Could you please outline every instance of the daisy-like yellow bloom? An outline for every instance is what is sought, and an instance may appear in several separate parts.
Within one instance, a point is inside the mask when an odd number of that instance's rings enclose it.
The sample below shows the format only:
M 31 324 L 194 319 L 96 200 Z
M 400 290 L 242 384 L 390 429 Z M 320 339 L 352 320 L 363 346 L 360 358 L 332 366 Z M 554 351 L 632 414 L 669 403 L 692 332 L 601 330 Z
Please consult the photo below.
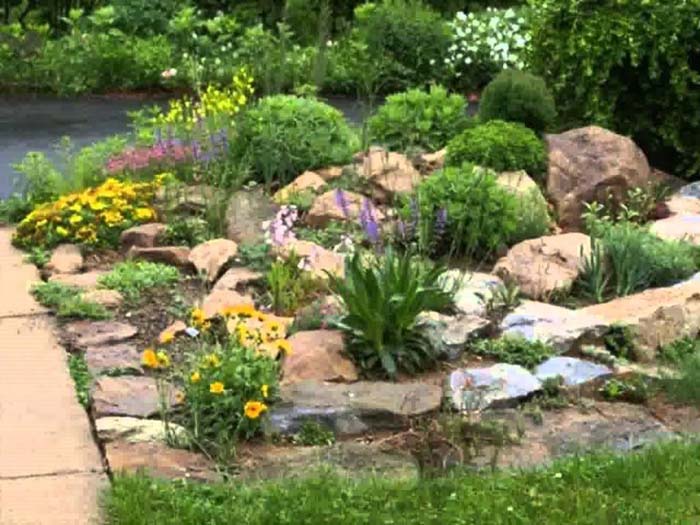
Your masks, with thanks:
M 190 380 L 192 383 L 196 383 L 200 381 L 201 379 L 201 373 L 200 375 L 199 371 L 194 371 L 190 376 Z
M 77 214 L 73 214 L 69 219 L 70 224 L 75 225 L 80 223 L 83 221 L 83 217 L 82 216 Z
M 158 351 L 156 355 L 158 363 L 158 367 L 165 368 L 169 367 L 171 362 L 169 357 L 166 353 L 162 351 Z
M 47 219 L 41 219 L 36 223 L 36 227 L 39 228 L 40 228 L 44 227 L 47 223 L 48 222 Z
M 158 368 L 159 362 L 157 355 L 154 349 L 148 348 L 143 351 L 141 361 L 143 366 L 150 368 Z
M 191 324 L 195 327 L 199 328 L 204 324 L 206 320 L 206 316 L 203 310 L 199 308 L 196 308 L 192 310 L 190 317 Z
M 94 199 L 89 202 L 89 206 L 91 210 L 96 211 L 101 211 L 107 208 L 107 204 L 99 200 Z
M 250 317 L 254 315 L 256 311 L 252 304 L 243 304 L 241 305 L 227 306 L 223 308 L 220 312 L 222 316 L 227 317 L 232 317 L 236 316 L 245 317 Z
M 124 219 L 120 212 L 116 211 L 110 210 L 103 212 L 101 216 L 104 222 L 109 226 L 113 226 L 121 223 Z
M 261 414 L 267 410 L 267 407 L 264 403 L 256 401 L 248 401 L 244 407 L 244 412 L 245 416 L 249 419 L 257 419 Z
M 134 216 L 137 220 L 142 221 L 153 219 L 155 215 L 153 210 L 149 208 L 137 208 L 134 212 Z
M 206 355 L 204 359 L 204 362 L 206 366 L 216 367 L 220 366 L 221 363 L 219 358 L 216 354 L 212 353 L 207 355 Z
M 291 355 L 292 351 L 291 343 L 285 339 L 280 339 L 276 341 L 274 341 L 271 343 L 277 347 L 279 351 L 283 352 L 287 355 Z
M 172 332 L 166 331 L 160 334 L 159 338 L 159 342 L 162 344 L 167 344 L 171 343 L 174 339 L 176 335 Z
M 268 397 L 269 389 L 269 388 L 267 384 L 263 384 L 261 387 L 261 393 L 264 399 Z
M 56 233 L 61 236 L 63 237 L 67 237 L 69 235 L 69 231 L 65 228 L 62 226 L 58 226 L 56 229 Z
M 68 208 L 70 210 L 76 213 L 78 213 L 82 211 L 82 205 L 79 203 L 81 202 L 76 202 Z
M 211 383 L 209 389 L 210 393 L 217 395 L 223 394 L 225 392 L 225 388 L 223 383 L 218 381 L 216 382 Z

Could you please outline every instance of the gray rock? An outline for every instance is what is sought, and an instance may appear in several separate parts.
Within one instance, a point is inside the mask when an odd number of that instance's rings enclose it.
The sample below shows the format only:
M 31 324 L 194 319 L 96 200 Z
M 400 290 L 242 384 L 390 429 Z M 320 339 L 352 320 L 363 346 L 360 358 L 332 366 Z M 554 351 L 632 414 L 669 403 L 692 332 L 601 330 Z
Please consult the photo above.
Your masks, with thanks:
M 522 398 L 532 394 L 541 388 L 541 382 L 524 368 L 517 365 L 500 363 L 490 367 L 482 368 L 459 369 L 452 372 L 449 379 L 449 395 L 454 405 L 458 410 L 467 411 L 482 410 L 491 407 L 499 407 L 512 405 Z
M 65 333 L 72 339 L 75 346 L 82 349 L 92 346 L 101 346 L 123 342 L 132 338 L 138 333 L 138 329 L 134 326 L 124 323 L 113 321 L 90 321 L 84 320 L 67 324 L 64 328 Z
M 490 321 L 476 315 L 465 315 L 449 316 L 434 312 L 422 312 L 419 318 L 420 329 L 427 335 L 433 347 L 438 354 L 451 361 L 459 359 L 466 347 L 468 342 L 484 333 L 490 326 Z
M 256 244 L 264 241 L 264 232 L 262 226 L 262 222 L 273 219 L 278 208 L 264 192 L 261 188 L 251 190 L 242 190 L 233 194 L 229 201 L 226 214 L 227 230 L 227 237 L 237 243 Z
M 570 357 L 552 357 L 535 368 L 535 375 L 540 381 L 559 376 L 563 379 L 565 386 L 577 386 L 594 380 L 612 375 L 613 371 L 606 366 L 576 358 Z
M 141 373 L 141 367 L 140 365 L 141 355 L 140 351 L 133 345 L 126 343 L 103 346 L 90 346 L 85 349 L 85 360 L 91 375 L 95 376 L 100 375 L 106 372 L 117 370 L 127 370 L 132 372 Z
M 102 376 L 96 380 L 92 388 L 91 396 L 93 401 L 93 410 L 96 418 L 107 416 L 128 416 L 146 418 L 159 414 L 160 399 L 155 379 L 143 376 L 136 377 L 132 376 L 124 376 L 116 377 Z M 176 402 L 176 389 L 170 388 L 169 404 L 173 406 Z
M 452 289 L 456 288 L 455 299 L 455 306 L 460 313 L 471 315 L 483 316 L 486 312 L 486 305 L 484 301 L 488 300 L 492 296 L 495 289 L 504 283 L 499 277 L 489 274 L 477 272 L 462 272 L 458 270 L 450 270 L 441 276 L 440 280 L 443 287 L 447 289 Z
M 693 198 L 700 199 L 700 181 L 694 182 L 686 185 L 679 189 L 677 193 L 684 197 L 688 197 Z
M 306 381 L 280 387 L 281 402 L 272 407 L 269 416 L 270 431 L 284 434 L 296 433 L 306 420 L 315 420 L 327 426 L 337 433 L 346 435 L 359 434 L 372 430 L 401 428 L 405 426 L 408 417 L 434 412 L 440 408 L 443 390 L 437 385 L 417 383 L 361 382 L 350 384 L 337 384 Z
M 95 424 L 98 438 L 104 442 L 109 442 L 117 440 L 123 440 L 130 443 L 138 443 L 159 442 L 166 443 L 168 437 L 166 431 L 164 423 L 160 420 L 150 419 L 144 419 L 132 417 L 104 417 L 96 419 Z M 186 430 L 181 426 L 170 422 L 167 429 L 171 437 L 179 443 L 184 443 L 186 440 Z
M 545 303 L 530 301 L 523 301 L 520 305 L 503 319 L 500 326 L 503 335 L 510 335 L 519 336 L 531 341 L 540 340 L 553 346 L 558 352 L 563 353 L 573 350 L 577 350 L 584 344 L 596 344 L 607 331 L 610 324 L 603 318 L 598 316 Z

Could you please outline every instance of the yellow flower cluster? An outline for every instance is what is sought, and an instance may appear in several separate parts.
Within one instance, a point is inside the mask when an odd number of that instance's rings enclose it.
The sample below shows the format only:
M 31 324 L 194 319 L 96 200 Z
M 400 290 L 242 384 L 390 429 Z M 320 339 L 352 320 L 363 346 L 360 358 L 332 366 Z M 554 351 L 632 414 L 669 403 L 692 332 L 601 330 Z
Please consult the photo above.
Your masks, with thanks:
M 187 96 L 170 102 L 168 112 L 163 115 L 156 117 L 156 124 L 163 127 L 168 126 L 174 126 L 183 128 L 188 131 L 192 131 L 199 120 L 205 121 L 216 120 L 213 124 L 220 125 L 231 120 L 245 105 L 253 93 L 253 78 L 242 69 L 234 77 L 231 85 L 225 88 L 220 88 L 210 85 L 200 96 L 199 101 L 194 101 Z
M 155 369 L 165 369 L 169 367 L 171 363 L 170 358 L 165 351 L 157 351 L 152 348 L 147 348 L 142 354 L 142 365 L 147 368 Z
M 156 213 L 152 206 L 154 195 L 159 182 L 165 177 L 161 176 L 152 183 L 135 183 L 109 179 L 99 186 L 63 196 L 52 202 L 40 205 L 21 221 L 13 238 L 18 245 L 41 245 L 50 246 L 65 242 L 72 242 L 82 244 L 112 244 L 117 242 L 120 232 L 136 224 L 153 221 L 156 217 Z

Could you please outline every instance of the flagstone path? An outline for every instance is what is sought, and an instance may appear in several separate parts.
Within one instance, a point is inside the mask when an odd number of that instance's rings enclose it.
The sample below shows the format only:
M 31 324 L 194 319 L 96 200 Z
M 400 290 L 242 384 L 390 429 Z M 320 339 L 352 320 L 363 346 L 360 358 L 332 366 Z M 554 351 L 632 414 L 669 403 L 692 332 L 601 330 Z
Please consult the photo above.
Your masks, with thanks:
M 65 352 L 59 345 L 53 333 L 53 321 L 42 307 L 35 302 L 28 291 L 31 283 L 40 279 L 34 266 L 23 262 L 23 254 L 11 246 L 11 229 L 0 227 L 0 525 L 78 525 L 98 523 L 98 496 L 107 481 L 99 451 L 92 437 L 88 417 L 76 399 L 73 383 L 68 371 Z

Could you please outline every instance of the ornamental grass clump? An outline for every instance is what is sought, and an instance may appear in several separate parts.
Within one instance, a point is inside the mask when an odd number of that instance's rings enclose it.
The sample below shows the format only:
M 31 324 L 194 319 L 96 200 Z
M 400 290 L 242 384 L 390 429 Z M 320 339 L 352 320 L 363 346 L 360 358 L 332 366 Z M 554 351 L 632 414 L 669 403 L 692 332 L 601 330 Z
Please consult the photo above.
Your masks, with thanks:
M 135 225 L 150 222 L 156 219 L 156 212 L 153 206 L 155 192 L 163 177 L 159 175 L 154 182 L 144 183 L 134 183 L 110 178 L 99 186 L 63 196 L 54 201 L 38 206 L 20 222 L 13 237 L 13 242 L 20 247 L 31 247 L 40 246 L 49 248 L 65 242 L 100 247 L 117 245 L 122 231 Z

